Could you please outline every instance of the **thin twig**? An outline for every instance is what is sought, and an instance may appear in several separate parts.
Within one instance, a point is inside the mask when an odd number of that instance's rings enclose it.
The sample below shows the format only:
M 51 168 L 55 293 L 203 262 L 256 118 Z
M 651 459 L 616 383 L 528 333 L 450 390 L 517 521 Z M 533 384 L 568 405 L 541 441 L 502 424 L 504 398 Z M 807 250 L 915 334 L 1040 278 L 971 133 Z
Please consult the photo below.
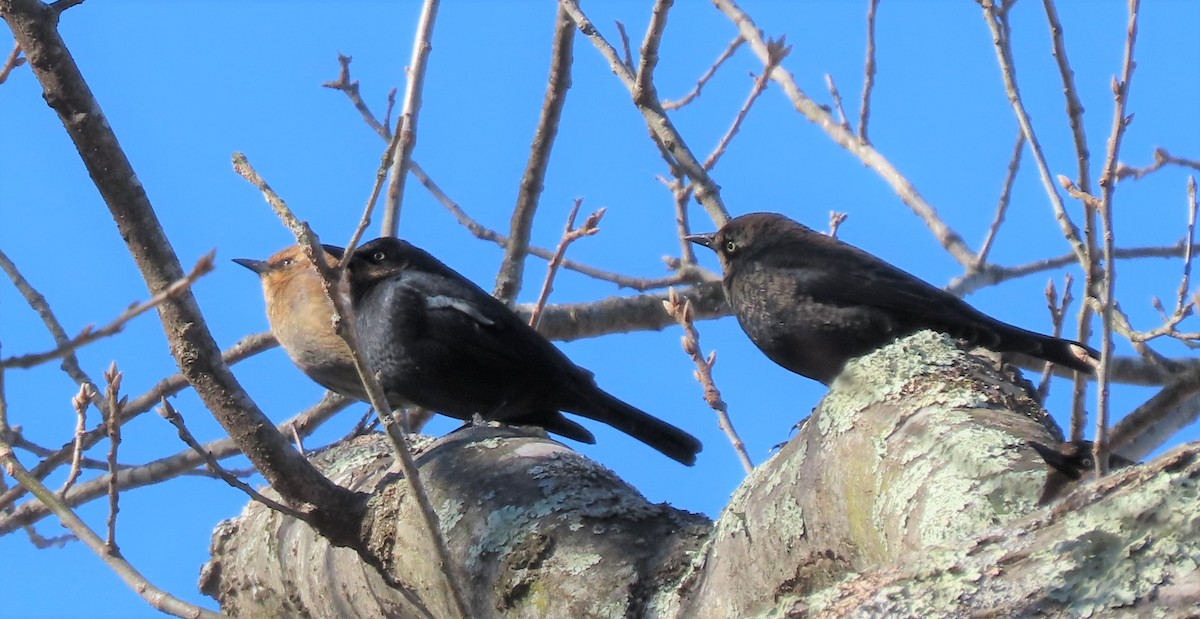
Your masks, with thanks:
M 841 97 L 831 74 L 826 73 L 824 77 L 827 88 L 830 94 L 834 110 L 837 112 L 838 122 L 845 130 L 849 131 L 850 127 L 843 106 Z M 769 71 L 764 71 L 764 80 L 769 73 Z
M 719 426 L 730 441 L 747 474 L 753 470 L 753 464 L 746 450 L 744 443 L 734 428 L 725 403 L 712 377 L 712 370 L 716 360 L 716 350 L 712 351 L 706 359 L 700 352 L 699 335 L 694 325 L 692 308 L 690 300 L 680 297 L 672 287 L 668 292 L 668 299 L 663 301 L 663 306 L 667 313 L 674 318 L 683 329 L 685 333 L 681 340 L 683 349 L 693 361 L 696 367 L 694 376 L 704 390 L 704 400 L 716 412 Z
M 995 215 L 977 255 L 976 260 L 976 268 L 982 267 L 986 261 L 999 229 L 1003 222 L 1011 200 L 1011 191 L 1019 168 L 1021 157 L 1025 143 L 1025 138 L 1023 132 L 1018 132 L 1017 138 L 1014 147 L 1008 166 L 1001 194 L 999 198 Z
M 870 144 L 868 133 L 868 126 L 870 111 L 871 96 L 873 91 L 876 71 L 876 63 L 875 58 L 876 54 L 875 37 L 876 13 L 879 0 L 868 0 L 866 44 L 864 67 L 864 80 L 857 134 L 859 139 L 865 144 Z
M 120 551 L 115 539 L 117 514 L 119 510 L 119 488 L 116 482 L 118 448 L 121 440 L 119 413 L 128 398 L 119 398 L 119 391 L 123 376 L 114 361 L 105 372 L 104 377 L 106 381 L 105 397 L 108 404 L 109 417 L 104 420 L 110 443 L 108 454 L 108 464 L 111 481 L 108 488 L 109 510 L 105 551 L 114 555 L 119 555 Z
M 984 18 L 990 30 L 1006 93 L 1022 132 L 1031 149 L 1045 191 L 1049 199 L 1063 236 L 1069 243 L 1080 264 L 1086 264 L 1088 255 L 1078 229 L 1071 219 L 1055 184 L 1043 151 L 1021 97 L 1017 82 L 1011 47 L 1010 29 L 1007 19 L 1007 12 L 1002 10 L 991 0 L 981 0 Z
M 115 553 L 108 552 L 105 542 L 80 519 L 77 514 L 28 471 L 14 455 L 9 445 L 0 440 L 0 460 L 7 472 L 57 516 L 62 524 L 104 562 L 127 584 L 156 609 L 178 617 L 212 619 L 221 619 L 225 616 L 185 602 L 154 586 L 127 561 Z
M 69 347 L 70 338 L 50 307 L 44 296 L 27 281 L 7 255 L 0 248 L 0 269 L 4 271 L 30 307 L 41 319 L 57 345 Z M 77 356 L 69 349 L 63 359 L 62 368 L 78 385 L 95 384 L 80 365 Z M 93 402 L 105 415 L 104 407 L 108 405 L 98 393 L 92 392 Z M 0 507 L 6 504 L 0 499 Z
M 563 233 L 553 256 L 550 260 L 547 269 L 547 273 L 537 300 L 531 312 L 529 323 L 534 329 L 538 328 L 542 314 L 551 291 L 554 278 L 568 246 L 578 239 L 596 234 L 599 230 L 598 225 L 606 210 L 602 208 L 592 213 L 579 228 L 574 228 L 574 222 L 583 199 L 576 199 L 570 212 Z
M 677 241 L 680 245 L 680 259 L 674 270 L 678 271 L 684 268 L 691 268 L 696 266 L 695 244 L 685 238 L 691 234 L 688 206 L 692 195 L 690 188 L 685 187 L 681 171 L 676 170 L 669 157 L 664 157 L 671 168 L 677 173 L 670 182 L 662 177 L 657 178 L 672 192 L 677 237 Z
M 1143 332 L 1147 339 L 1164 335 L 1183 340 L 1187 340 L 1186 334 L 1178 333 L 1177 326 L 1195 311 L 1197 301 L 1188 299 L 1193 253 L 1190 246 L 1194 239 L 1197 210 L 1197 199 L 1195 177 L 1189 177 L 1187 187 L 1188 217 L 1185 240 L 1189 246 L 1184 255 L 1180 282 L 1177 289 L 1174 307 L 1169 316 L 1158 297 L 1152 297 L 1152 304 L 1159 312 L 1164 322 L 1161 326 L 1148 332 Z M 1184 341 L 1185 345 L 1190 342 Z
M 830 211 L 829 216 L 829 229 L 828 236 L 832 238 L 837 238 L 838 231 L 841 225 L 848 219 L 849 215 L 844 212 Z
M 970 272 L 954 279 L 944 289 L 958 296 L 964 296 L 987 287 L 1030 275 L 1063 268 L 1077 263 L 1077 259 L 1072 252 L 1057 257 L 1040 259 L 1025 264 L 1012 266 L 986 265 L 982 270 Z M 1187 247 L 1182 239 L 1176 245 L 1117 249 L 1114 254 L 1117 260 L 1153 258 L 1174 258 L 1183 256 Z M 1194 251 L 1200 249 L 1200 245 L 1190 245 Z
M 617 52 L 580 9 L 577 0 L 560 0 L 560 5 L 566 9 L 581 32 L 588 38 L 607 61 L 614 73 L 634 98 L 634 102 L 643 116 L 648 127 L 669 150 L 672 156 L 682 168 L 695 186 L 695 196 L 717 226 L 723 225 L 729 218 L 729 213 L 720 197 L 719 185 L 709 176 L 663 109 L 654 90 L 638 89 L 636 76 L 620 59 Z
M 1076 152 L 1077 178 L 1078 185 L 1086 192 L 1090 192 L 1090 152 L 1087 142 L 1083 119 L 1084 109 L 1079 97 L 1063 36 L 1063 28 L 1052 0 L 1042 0 L 1052 36 L 1053 53 L 1060 73 L 1065 99 L 1065 106 Z M 1099 268 L 1095 209 L 1090 202 L 1084 202 L 1084 214 L 1083 227 L 1085 256 L 1083 288 L 1085 297 L 1094 294 Z M 1083 440 L 1087 419 L 1086 401 L 1088 384 L 1088 378 L 1081 374 L 1075 374 L 1072 379 L 1072 397 L 1069 440 L 1075 442 Z M 1087 342 L 1092 334 L 1092 322 L 1094 315 L 1091 304 L 1084 302 L 1079 308 L 1076 331 L 1076 341 Z
M 618 31 L 618 36 L 621 41 L 624 54 L 624 64 L 631 72 L 634 68 L 631 50 L 630 39 L 625 29 L 624 25 L 620 20 L 615 21 L 615 25 Z
M 493 296 L 510 305 L 520 292 L 533 221 L 543 189 L 551 152 L 555 141 L 567 94 L 571 84 L 571 69 L 573 62 L 574 25 L 563 8 L 558 7 L 551 53 L 551 63 L 544 98 L 525 169 L 521 178 L 517 198 L 510 221 L 510 235 L 496 280 Z
M 396 132 L 388 139 L 388 143 L 377 168 L 376 177 L 363 212 L 352 236 L 344 248 L 342 258 L 339 264 L 339 268 L 343 268 L 349 261 L 360 240 L 368 227 L 380 193 L 387 177 L 387 172 L 397 151 L 402 133 Z M 415 166 L 415 162 L 409 161 L 411 165 Z
M 126 406 L 119 421 L 123 424 L 152 408 L 162 395 L 174 395 L 190 385 L 180 372 L 160 381 L 149 391 L 130 401 Z M 222 353 L 223 362 L 231 365 L 278 345 L 270 332 L 249 335 Z M 41 481 L 74 454 L 74 441 L 66 445 L 52 454 L 42 456 L 42 461 L 32 469 L 31 474 Z M 5 509 L 26 494 L 24 488 L 19 486 L 0 494 L 0 509 Z M 82 438 L 82 447 L 85 451 L 103 439 L 106 435 L 102 426 L 85 434 Z M 92 390 L 92 403 L 98 407 L 102 413 L 107 404 Z
M 772 61 L 764 69 L 763 73 L 755 79 L 750 93 L 736 115 L 730 127 L 722 137 L 712 152 L 706 159 L 703 165 L 704 171 L 711 171 L 724 153 L 735 134 L 736 135 L 754 103 L 765 89 L 769 82 L 769 76 L 773 68 L 787 56 L 791 49 L 782 38 L 777 41 L 769 41 Z
M 793 76 L 781 65 L 769 72 L 771 79 L 777 82 L 796 110 L 826 133 L 832 140 L 882 177 L 893 189 L 905 204 L 922 220 L 945 250 L 961 265 L 968 267 L 973 263 L 976 252 L 972 251 L 959 234 L 948 225 L 910 182 L 878 151 L 836 122 L 830 113 L 800 89 Z M 714 4 L 737 28 L 764 66 L 770 62 L 771 55 L 768 41 L 749 15 L 732 0 L 713 0 Z
M 4 63 L 0 68 L 0 84 L 5 83 L 12 70 L 24 64 L 26 60 L 21 54 L 21 49 L 19 43 L 14 42 L 13 49 L 7 57 Z
M 1200 365 L 1178 375 L 1148 400 L 1128 414 L 1111 429 L 1109 445 L 1111 451 L 1136 460 L 1147 456 L 1184 428 L 1194 423 L 1200 415 Z
M 41 458 L 55 454 L 56 450 L 38 444 L 30 440 L 19 432 L 13 431 L 5 440 L 16 450 L 23 450 L 37 457 Z M 79 460 L 79 466 L 81 470 L 109 471 L 107 460 L 100 460 L 82 456 Z M 138 473 L 145 465 L 141 465 L 118 463 L 117 468 L 119 473 L 117 482 L 121 490 L 125 490 L 129 488 L 123 479 L 126 473 Z M 179 472 L 177 476 L 190 476 L 212 478 L 217 478 L 206 470 L 199 470 L 193 469 Z M 255 473 L 253 467 L 244 469 L 234 469 L 230 472 L 239 477 L 249 477 Z M 66 495 L 60 490 L 58 494 L 65 498 L 75 496 L 73 485 Z M 98 426 L 103 429 L 102 423 Z
M 391 177 L 387 190 L 381 236 L 397 236 L 404 186 L 416 141 L 417 126 L 428 59 L 432 47 L 431 43 L 434 24 L 440 0 L 424 0 L 417 25 L 410 62 L 407 68 L 407 82 L 400 115 L 398 131 L 400 140 L 394 154 Z
M 83 346 L 120 332 L 128 322 L 190 287 L 200 278 L 212 271 L 215 254 L 215 249 L 199 259 L 191 271 L 184 277 L 178 280 L 145 302 L 131 305 L 110 323 L 98 329 L 88 326 L 75 338 L 59 345 L 51 351 L 16 356 L 0 360 L 0 366 L 16 368 L 29 368 L 64 356 Z
M 672 285 L 700 283 L 719 279 L 715 274 L 694 265 L 694 261 L 675 274 L 661 278 L 637 278 L 607 271 L 565 259 L 560 266 L 594 278 L 615 283 L 620 287 L 643 291 L 665 288 Z M 485 227 L 467 215 L 463 209 L 438 186 L 434 180 L 413 159 L 410 172 L 458 222 L 479 239 L 493 242 L 505 248 L 509 242 L 508 237 Z M 327 82 L 324 86 L 343 91 L 363 116 L 365 121 L 385 140 L 392 140 L 392 133 L 373 116 L 359 95 L 355 82 L 349 82 L 348 65 L 350 57 L 338 56 L 342 63 L 343 73 L 337 81 Z M 554 254 L 552 250 L 536 246 L 529 246 L 528 253 L 547 260 Z M 369 200 L 368 204 L 373 204 L 375 200 Z
M 202 458 L 208 470 L 231 486 L 245 493 L 249 498 L 262 504 L 271 509 L 305 522 L 309 521 L 308 515 L 263 495 L 244 482 L 237 478 L 234 474 L 222 467 L 214 456 L 206 450 L 198 442 L 187 428 L 182 417 L 165 397 L 161 401 L 161 406 L 158 410 L 159 414 L 176 428 L 179 437 L 185 444 Z
M 1060 338 L 1067 310 L 1074 299 L 1071 290 L 1074 279 L 1070 273 L 1065 273 L 1064 278 L 1064 287 L 1061 300 L 1058 296 L 1052 278 L 1047 280 L 1045 291 L 1048 310 L 1051 316 L 1052 330 L 1051 335 Z M 1046 361 L 1037 390 L 1040 401 L 1044 402 L 1048 396 L 1051 383 L 1050 379 L 1054 369 L 1054 364 Z
M 1190 278 L 1193 254 L 1192 247 L 1194 240 L 1198 206 L 1196 181 L 1194 176 L 1189 176 L 1187 185 L 1188 207 L 1188 218 L 1185 241 L 1185 253 L 1183 259 L 1182 274 L 1177 293 L 1175 315 L 1182 315 L 1185 310 L 1185 300 L 1190 289 Z
M 659 59 L 658 50 L 667 22 L 668 15 L 674 0 L 655 0 L 644 40 L 640 49 L 639 62 L 636 72 L 634 86 L 631 91 L 634 101 L 640 105 L 657 98 L 653 75 Z
M 350 70 L 349 66 L 354 57 L 338 53 L 338 60 L 340 67 L 338 79 L 322 83 L 322 87 L 338 90 L 344 93 L 360 113 L 365 121 L 385 141 L 391 140 L 391 133 L 388 127 L 390 123 L 387 119 L 382 123 L 376 119 L 362 98 L 359 88 L 359 81 L 350 79 Z M 391 107 L 389 104 L 389 115 Z
M 1085 191 L 1090 192 L 1090 154 L 1087 143 L 1083 120 L 1084 108 L 1079 97 L 1074 78 L 1074 72 L 1070 65 L 1063 35 L 1063 28 L 1058 16 L 1053 0 L 1042 0 L 1052 36 L 1053 52 L 1059 70 L 1066 102 L 1066 110 L 1076 152 L 1076 160 L 1078 167 L 1078 184 Z
M 137 466 L 122 465 L 115 480 L 122 491 L 153 484 L 182 475 L 192 474 L 203 463 L 198 454 L 190 449 Z M 330 393 L 319 402 L 289 420 L 275 426 L 278 432 L 290 425 L 297 427 L 302 435 L 310 435 L 336 414 L 352 403 L 349 398 Z M 46 506 L 36 500 L 31 500 L 17 507 L 8 518 L 0 518 L 0 536 L 45 517 L 51 513 Z M 113 476 L 105 474 L 74 486 L 63 499 L 68 506 L 77 506 L 106 495 L 108 486 Z M 233 438 L 226 436 L 203 445 L 204 450 L 219 459 L 236 456 L 242 453 Z M 36 472 L 31 472 L 35 479 L 39 479 Z M 134 400 L 126 408 L 132 408 Z
M 1104 167 L 1098 182 L 1101 189 L 1100 204 L 1098 209 L 1103 233 L 1104 279 L 1101 315 L 1102 326 L 1101 339 L 1101 358 L 1096 374 L 1098 387 L 1096 428 L 1094 440 L 1094 458 L 1097 475 L 1108 474 L 1108 451 L 1107 438 L 1110 403 L 1109 394 L 1109 372 L 1113 347 L 1113 331 L 1116 266 L 1114 256 L 1115 243 L 1112 214 L 1113 198 L 1117 182 L 1115 175 L 1121 142 L 1126 128 L 1133 118 L 1125 115 L 1132 73 L 1135 65 L 1134 53 L 1138 24 L 1139 0 L 1128 0 L 1129 15 L 1121 76 L 1113 79 L 1114 112 L 1111 131 L 1107 145 Z
M 1160 169 L 1166 165 L 1171 164 L 1189 168 L 1200 171 L 1200 160 L 1187 159 L 1174 156 L 1159 146 L 1153 153 L 1154 163 L 1141 168 L 1135 168 L 1119 162 L 1115 173 L 1117 180 L 1123 180 L 1127 178 L 1134 180 L 1139 180 L 1145 176 Z
M 72 399 L 72 407 L 75 411 L 77 421 L 74 436 L 72 457 L 67 479 L 57 493 L 59 497 L 64 497 L 69 489 L 73 486 L 80 475 L 84 451 L 83 438 L 86 431 L 86 412 L 90 399 L 90 392 L 94 387 L 87 385 L 82 385 L 77 393 Z
M 739 34 L 730 43 L 703 75 L 698 79 L 695 87 L 681 98 L 677 100 L 662 100 L 663 110 L 676 110 L 690 103 L 700 95 L 703 88 L 712 78 L 723 63 L 731 57 L 737 49 L 745 41 Z
M 670 276 L 661 278 L 638 278 L 602 270 L 567 259 L 563 259 L 561 266 L 598 279 L 611 282 L 620 287 L 643 291 L 665 288 L 672 285 L 685 284 L 694 284 L 710 281 L 719 281 L 719 277 L 706 269 L 693 265 L 689 268 L 685 268 Z M 472 218 L 421 170 L 414 165 L 412 172 L 416 178 L 426 186 L 455 219 L 478 239 L 490 241 L 502 247 L 507 245 L 509 241 L 508 237 L 486 227 Z M 553 258 L 554 251 L 532 245 L 528 248 L 530 254 L 546 260 Z

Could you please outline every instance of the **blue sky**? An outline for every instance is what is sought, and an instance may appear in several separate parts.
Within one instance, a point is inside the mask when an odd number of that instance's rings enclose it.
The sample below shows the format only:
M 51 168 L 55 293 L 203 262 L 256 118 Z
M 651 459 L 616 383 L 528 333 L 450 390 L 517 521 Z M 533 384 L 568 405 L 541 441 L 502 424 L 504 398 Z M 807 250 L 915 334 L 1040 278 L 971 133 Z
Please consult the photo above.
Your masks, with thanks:
M 230 154 L 240 150 L 325 242 L 344 244 L 358 219 L 384 145 L 342 95 L 319 85 L 338 76 L 337 53 L 349 54 L 368 105 L 381 114 L 387 90 L 402 83 L 419 6 L 410 3 L 162 3 L 90 1 L 65 13 L 60 28 L 185 265 L 216 247 L 219 267 L 194 289 L 221 346 L 267 327 L 255 276 L 227 260 L 266 257 L 292 240 L 256 191 L 231 170 Z M 1002 87 L 988 29 L 975 3 L 882 2 L 877 29 L 879 69 L 869 132 L 875 144 L 973 248 L 979 247 L 992 216 L 1017 128 Z M 484 225 L 506 232 L 544 91 L 554 12 L 551 2 L 447 3 L 439 11 L 414 157 L 447 193 Z M 69 332 L 107 322 L 148 293 L 76 152 L 26 66 L 0 85 L 0 246 L 48 300 Z M 627 93 L 586 38 L 577 37 L 573 80 L 533 232 L 534 244 L 553 248 L 573 199 L 583 197 L 583 212 L 608 207 L 601 233 L 571 246 L 569 257 L 604 269 L 649 277 L 663 275 L 662 255 L 677 255 L 671 197 L 655 177 L 668 173 Z M 732 214 L 771 209 L 824 229 L 830 209 L 850 213 L 839 236 L 941 286 L 962 272 L 884 182 L 797 115 L 774 85 L 757 104 L 713 175 Z M 681 467 L 615 431 L 589 423 L 599 444 L 575 447 L 613 469 L 652 499 L 715 517 L 744 475 L 680 352 L 678 328 L 565 343 L 562 348 L 613 394 L 698 435 L 706 445 L 696 468 Z M 1200 156 L 1200 46 L 1194 37 L 1200 5 L 1182 0 L 1143 4 L 1129 112 L 1137 114 L 1122 147 L 1122 161 L 1146 166 L 1156 146 L 1190 159 Z M 124 553 L 154 584 L 193 602 L 213 606 L 195 587 L 214 524 L 237 514 L 247 499 L 218 481 L 185 478 L 122 495 L 118 540 Z M 38 551 L 17 533 L 0 539 L 0 556 L 24 575 L 0 579 L 5 617 L 152 616 L 156 614 L 81 545 Z M 715 378 L 756 464 L 818 403 L 824 388 L 772 365 L 728 318 L 700 324 L 702 348 L 719 350 Z M 744 7 L 769 36 L 785 35 L 793 48 L 784 65 L 815 100 L 829 102 L 823 75 L 834 76 L 849 115 L 856 118 L 862 82 L 865 2 L 748 2 Z M 1120 69 L 1126 19 L 1124 2 L 1060 6 L 1097 177 L 1112 116 L 1111 79 Z M 1041 3 L 1025 2 L 1013 11 L 1015 54 L 1022 93 L 1054 173 L 1073 175 L 1076 165 Z M 498 247 L 475 240 L 417 182 L 408 182 L 400 233 L 490 290 L 502 253 Z M 660 96 L 681 97 L 736 34 L 732 25 L 707 3 L 680 3 L 672 12 L 657 73 Z M 1186 217 L 1185 170 L 1169 168 L 1117 191 L 1117 242 L 1123 246 L 1170 245 L 1182 237 Z M 57 366 L 6 373 L 10 420 L 36 442 L 57 447 L 71 436 L 73 384 Z M 992 260 L 1011 266 L 1067 252 L 1030 158 L 1025 158 Z M 80 350 L 83 367 L 97 379 L 114 359 L 125 373 L 124 391 L 135 396 L 177 370 L 156 317 L 147 314 L 116 337 Z M 693 151 L 704 157 L 725 131 L 762 66 L 743 48 L 693 104 L 671 115 Z M 271 418 L 283 421 L 322 394 L 276 349 L 234 367 L 234 373 Z M 1158 326 L 1149 298 L 1173 299 L 1182 261 L 1156 259 L 1119 264 L 1118 297 L 1139 328 Z M 1055 271 L 973 294 L 968 300 L 992 315 L 1034 330 L 1050 329 L 1041 289 Z M 0 338 L 4 356 L 50 349 L 51 338 L 12 287 L 0 283 Z M 183 449 L 168 423 L 147 414 L 125 427 L 121 460 L 142 463 Z M 648 6 L 628 2 L 584 4 L 589 17 L 615 43 L 614 19 L 623 22 L 637 45 L 645 30 Z M 585 301 L 628 292 L 565 270 L 556 281 L 552 302 Z M 190 391 L 173 401 L 202 441 L 222 432 Z M 345 434 L 366 408 L 356 405 L 307 442 L 311 448 Z M 1154 394 L 1154 389 L 1115 387 L 1114 412 L 1119 416 Z M 530 259 L 521 301 L 535 298 L 546 264 Z M 92 527 L 102 529 L 107 509 L 97 502 L 80 510 Z M 1060 418 L 1069 405 L 1062 382 L 1046 406 Z M 696 231 L 712 228 L 702 210 L 692 206 Z M 428 431 L 443 434 L 459 423 L 438 419 Z M 37 528 L 46 536 L 62 532 L 48 519 Z M 1161 352 L 1187 356 L 1186 348 L 1166 343 Z M 11 49 L 11 34 L 2 31 L 0 49 Z

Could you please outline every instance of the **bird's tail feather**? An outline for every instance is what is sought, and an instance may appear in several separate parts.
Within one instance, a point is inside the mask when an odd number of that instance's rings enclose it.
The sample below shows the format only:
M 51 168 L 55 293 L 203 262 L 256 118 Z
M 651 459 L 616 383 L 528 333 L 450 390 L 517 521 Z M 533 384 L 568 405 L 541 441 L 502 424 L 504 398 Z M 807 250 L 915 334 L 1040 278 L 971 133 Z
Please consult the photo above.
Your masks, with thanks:
M 527 425 L 538 426 L 549 432 L 587 444 L 595 444 L 596 440 L 593 434 L 581 425 L 569 419 L 557 411 L 552 411 L 532 414 L 525 417 L 512 417 L 504 419 L 504 423 L 511 425 Z
M 1036 350 L 1027 351 L 1018 346 L 1011 347 L 1014 352 L 1025 352 L 1087 374 L 1095 374 L 1095 365 L 1098 361 L 1100 356 L 1099 352 L 1081 343 L 1073 341 L 1022 330 L 1019 337 L 1036 345 Z
M 593 393 L 588 395 L 586 404 L 568 409 L 577 414 L 606 424 L 623 432 L 681 463 L 690 466 L 695 463 L 696 455 L 703 449 L 700 441 L 685 431 L 652 416 L 597 388 Z

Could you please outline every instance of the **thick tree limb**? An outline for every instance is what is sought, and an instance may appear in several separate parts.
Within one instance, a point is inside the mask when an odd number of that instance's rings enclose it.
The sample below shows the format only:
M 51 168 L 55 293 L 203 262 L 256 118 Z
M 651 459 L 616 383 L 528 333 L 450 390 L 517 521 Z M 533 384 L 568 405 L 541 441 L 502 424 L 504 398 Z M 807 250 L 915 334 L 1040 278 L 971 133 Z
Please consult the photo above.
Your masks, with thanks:
M 1157 462 L 1069 490 L 1063 504 L 1037 508 L 1047 469 L 1027 440 L 1053 442 L 1062 434 L 1004 367 L 960 350 L 945 336 L 923 331 L 851 363 L 793 440 L 747 479 L 716 523 L 646 501 L 602 467 L 577 456 L 556 443 L 508 429 L 476 427 L 453 433 L 427 448 L 417 459 L 435 503 L 442 506 L 445 534 L 468 579 L 473 606 L 498 616 L 655 617 L 802 615 L 870 616 L 881 609 L 905 616 L 957 616 L 1006 602 L 1019 615 L 1041 609 L 1070 614 L 1148 611 L 1159 602 L 1178 609 L 1197 600 L 1189 572 L 1200 560 L 1200 538 L 1189 518 L 1200 509 L 1195 481 L 1200 475 L 1200 447 L 1191 446 Z M 380 616 L 439 616 L 447 602 L 415 516 L 403 481 L 391 476 L 382 439 L 368 436 L 335 447 L 317 459 L 334 479 L 372 493 L 363 539 L 384 561 L 391 586 L 350 552 L 333 548 L 313 533 L 255 505 L 217 530 L 202 587 L 221 601 L 222 611 L 239 615 Z M 308 570 L 280 564 L 284 555 L 305 557 Z M 1012 587 L 1029 593 L 998 601 Z

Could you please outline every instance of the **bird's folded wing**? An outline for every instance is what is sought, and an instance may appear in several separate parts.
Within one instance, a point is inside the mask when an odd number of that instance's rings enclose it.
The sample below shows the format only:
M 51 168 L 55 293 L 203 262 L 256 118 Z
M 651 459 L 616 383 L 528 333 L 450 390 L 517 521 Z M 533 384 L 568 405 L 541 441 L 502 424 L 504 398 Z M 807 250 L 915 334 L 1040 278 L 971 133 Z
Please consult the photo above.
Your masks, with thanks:
M 787 250 L 770 256 L 769 263 L 792 272 L 803 294 L 831 305 L 875 307 L 895 317 L 938 326 L 955 335 L 972 340 L 979 338 L 975 325 L 966 324 L 990 319 L 960 299 L 869 253 L 815 232 L 811 238 L 790 245 Z M 954 326 L 963 326 L 965 333 L 954 333 Z
M 464 363 L 474 363 L 499 369 L 507 367 L 532 367 L 552 380 L 562 380 L 559 374 L 573 368 L 582 372 L 556 347 L 530 327 L 502 303 L 467 280 L 455 280 L 422 273 L 406 273 L 403 279 L 405 285 L 425 300 L 427 328 L 423 330 L 423 337 L 431 339 L 457 353 Z

